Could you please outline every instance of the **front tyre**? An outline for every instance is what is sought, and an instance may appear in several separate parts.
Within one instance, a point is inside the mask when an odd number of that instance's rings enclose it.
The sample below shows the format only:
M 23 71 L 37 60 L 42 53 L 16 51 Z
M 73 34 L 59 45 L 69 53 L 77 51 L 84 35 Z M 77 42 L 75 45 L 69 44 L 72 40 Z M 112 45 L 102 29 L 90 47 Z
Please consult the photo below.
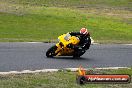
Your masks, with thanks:
M 52 57 L 56 55 L 55 52 L 57 48 L 57 46 L 55 45 L 53 46 L 47 50 L 46 55 L 48 57 Z

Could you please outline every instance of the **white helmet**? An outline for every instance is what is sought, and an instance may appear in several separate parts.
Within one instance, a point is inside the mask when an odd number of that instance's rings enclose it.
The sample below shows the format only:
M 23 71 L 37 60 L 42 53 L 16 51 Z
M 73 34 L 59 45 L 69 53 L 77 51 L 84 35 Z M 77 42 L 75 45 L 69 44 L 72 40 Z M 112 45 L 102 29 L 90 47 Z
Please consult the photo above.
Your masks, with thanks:
M 81 34 L 88 34 L 88 32 L 86 28 L 81 28 L 80 31 Z

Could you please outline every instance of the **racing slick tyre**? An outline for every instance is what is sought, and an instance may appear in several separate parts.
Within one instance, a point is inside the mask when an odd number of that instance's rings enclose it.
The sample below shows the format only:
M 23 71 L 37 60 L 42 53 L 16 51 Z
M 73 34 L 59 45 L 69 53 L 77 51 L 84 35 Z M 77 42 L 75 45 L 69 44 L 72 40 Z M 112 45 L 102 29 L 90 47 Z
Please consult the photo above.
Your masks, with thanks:
M 83 55 L 86 51 L 82 50 L 75 52 L 73 56 L 73 58 L 78 58 Z
M 55 52 L 57 48 L 57 46 L 55 45 L 53 46 L 47 50 L 46 55 L 48 57 L 52 57 L 56 55 Z

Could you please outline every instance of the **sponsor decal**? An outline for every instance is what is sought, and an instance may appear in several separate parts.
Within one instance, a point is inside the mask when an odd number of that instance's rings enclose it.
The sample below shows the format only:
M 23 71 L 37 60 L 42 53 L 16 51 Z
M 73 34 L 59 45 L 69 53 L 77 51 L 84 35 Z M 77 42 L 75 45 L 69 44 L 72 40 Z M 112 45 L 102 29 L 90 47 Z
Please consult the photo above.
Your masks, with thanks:
M 86 74 L 86 70 L 84 68 L 83 69 L 81 65 L 78 70 L 77 81 L 78 84 L 93 83 L 130 83 L 131 79 L 130 75 L 124 74 Z

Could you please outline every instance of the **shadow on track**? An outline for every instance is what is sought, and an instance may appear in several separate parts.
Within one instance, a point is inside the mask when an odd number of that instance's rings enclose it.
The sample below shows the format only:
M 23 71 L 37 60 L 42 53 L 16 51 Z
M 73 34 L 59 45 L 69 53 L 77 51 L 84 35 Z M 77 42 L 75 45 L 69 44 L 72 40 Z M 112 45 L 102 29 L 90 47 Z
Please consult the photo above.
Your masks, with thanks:
M 54 59 L 58 60 L 56 59 L 60 60 L 58 59 L 65 60 L 74 60 L 87 61 L 92 61 L 94 59 L 90 58 L 86 58 L 82 57 L 74 58 L 70 56 L 59 56 L 59 57 L 47 58 L 50 59 Z

